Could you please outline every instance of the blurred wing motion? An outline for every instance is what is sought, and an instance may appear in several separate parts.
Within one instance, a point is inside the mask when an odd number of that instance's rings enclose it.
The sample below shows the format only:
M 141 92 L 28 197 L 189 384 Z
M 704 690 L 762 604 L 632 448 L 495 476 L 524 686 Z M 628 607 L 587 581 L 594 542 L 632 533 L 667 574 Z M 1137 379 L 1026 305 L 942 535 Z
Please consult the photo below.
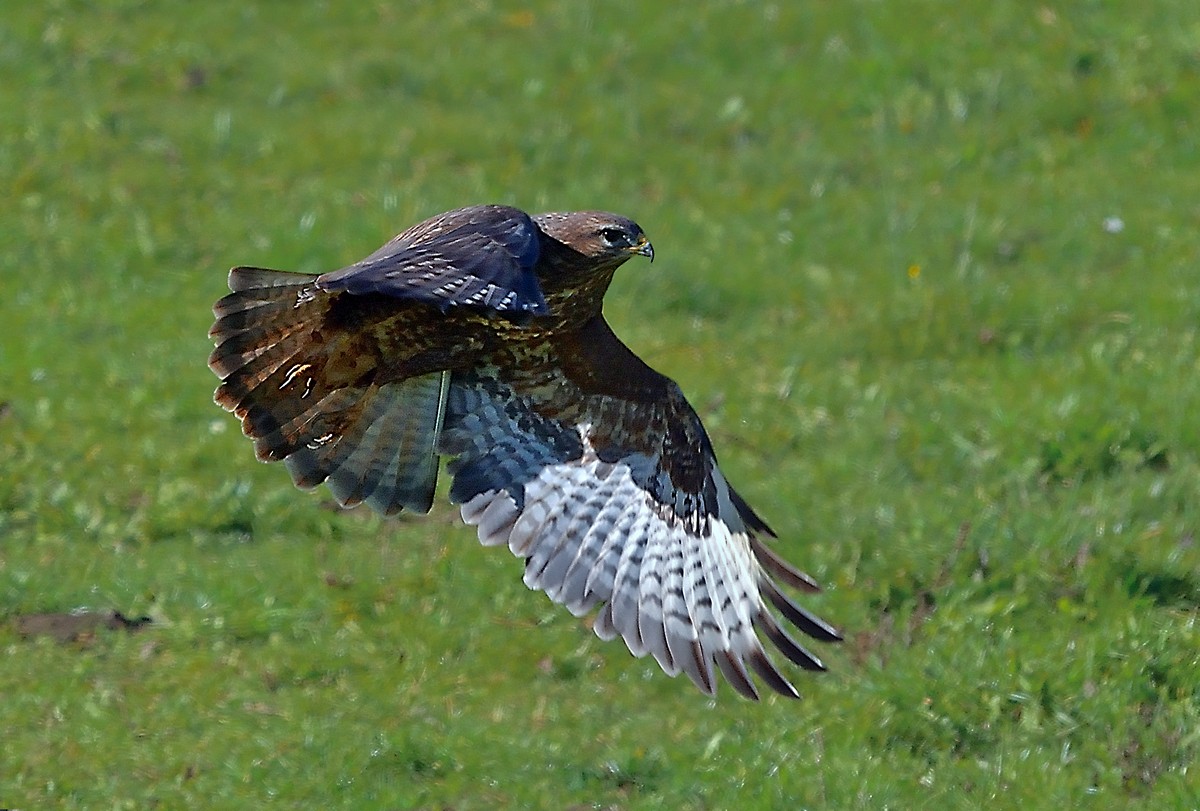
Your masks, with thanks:
M 602 639 L 620 637 L 636 656 L 652 655 L 669 675 L 685 673 L 706 693 L 715 692 L 717 670 L 744 696 L 759 698 L 752 673 L 783 696 L 798 693 L 768 657 L 759 635 L 801 668 L 823 670 L 821 661 L 788 634 L 773 612 L 815 640 L 836 641 L 839 633 L 785 596 L 778 583 L 811 593 L 817 584 L 778 557 L 759 536 L 773 533 L 723 478 L 700 420 L 672 381 L 649 368 L 616 338 L 600 314 L 602 296 L 616 267 L 633 255 L 652 256 L 652 249 L 635 222 L 599 211 L 531 217 L 504 206 L 480 206 L 440 215 L 405 232 L 363 261 L 322 277 L 246 267 L 230 271 L 230 293 L 214 306 L 212 369 L 221 379 L 215 401 L 238 416 L 261 461 L 284 461 L 298 487 L 311 488 L 325 482 L 342 505 L 366 503 L 383 514 L 431 508 L 441 454 L 450 455 L 451 496 L 485 545 L 505 544 L 526 562 L 524 582 L 579 615 L 597 609 L 594 629 Z

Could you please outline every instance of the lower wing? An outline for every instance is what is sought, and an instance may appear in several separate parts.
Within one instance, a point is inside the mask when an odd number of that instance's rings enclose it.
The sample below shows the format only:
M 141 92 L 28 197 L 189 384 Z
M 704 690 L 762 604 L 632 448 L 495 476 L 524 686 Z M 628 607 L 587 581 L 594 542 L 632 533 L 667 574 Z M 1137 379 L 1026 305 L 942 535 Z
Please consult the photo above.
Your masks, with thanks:
M 821 660 L 790 636 L 767 605 L 802 632 L 820 641 L 840 640 L 839 632 L 786 597 L 775 579 L 809 592 L 818 590 L 815 582 L 780 559 L 755 533 L 769 530 L 732 490 L 717 467 L 697 416 L 672 383 L 665 390 L 675 395 L 650 403 L 579 392 L 571 381 L 542 368 L 534 375 L 540 383 L 535 388 L 507 381 L 498 369 L 453 375 L 439 451 L 453 455 L 451 496 L 485 545 L 505 545 L 526 561 L 524 581 L 579 616 L 600 607 L 593 628 L 602 639 L 622 638 L 634 656 L 652 655 L 667 674 L 686 673 L 704 693 L 715 693 L 715 666 L 739 693 L 756 700 L 759 696 L 751 671 L 780 695 L 798 697 L 797 691 L 766 654 L 760 634 L 790 661 L 808 670 L 824 670 Z

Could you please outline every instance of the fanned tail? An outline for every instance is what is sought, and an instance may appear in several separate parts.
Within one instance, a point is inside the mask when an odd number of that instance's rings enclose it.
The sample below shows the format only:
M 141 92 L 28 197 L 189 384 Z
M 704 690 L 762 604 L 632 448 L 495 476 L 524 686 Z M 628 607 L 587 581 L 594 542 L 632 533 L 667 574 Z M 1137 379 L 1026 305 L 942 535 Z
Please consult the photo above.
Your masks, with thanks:
M 427 512 L 432 503 L 439 462 L 435 447 L 445 408 L 448 373 L 437 372 L 399 381 L 376 381 L 378 358 L 370 353 L 348 351 L 349 332 L 326 319 L 335 296 L 317 289 L 314 275 L 239 266 L 229 273 L 230 293 L 214 305 L 215 322 L 209 333 L 216 345 L 208 361 L 222 382 L 213 399 L 240 419 L 244 433 L 255 440 L 256 456 L 263 461 L 284 460 L 297 486 L 308 489 L 327 481 L 336 499 L 346 507 L 364 502 L 383 514 L 395 514 L 405 508 Z

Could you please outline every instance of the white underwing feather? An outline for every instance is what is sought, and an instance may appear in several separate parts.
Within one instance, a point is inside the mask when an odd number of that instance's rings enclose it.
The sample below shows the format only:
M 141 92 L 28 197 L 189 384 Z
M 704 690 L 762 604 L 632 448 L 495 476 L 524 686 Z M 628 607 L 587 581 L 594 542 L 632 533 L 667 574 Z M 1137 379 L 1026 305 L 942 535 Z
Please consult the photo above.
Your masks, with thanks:
M 527 560 L 523 581 L 580 616 L 596 608 L 593 629 L 600 639 L 621 638 L 633 656 L 652 656 L 669 676 L 684 673 L 705 693 L 715 692 L 717 671 L 743 696 L 758 698 L 751 671 L 785 696 L 796 693 L 769 660 L 755 630 L 762 630 L 792 658 L 803 658 L 775 622 L 761 617 L 767 608 L 758 584 L 771 582 L 751 550 L 750 535 L 726 483 L 714 466 L 710 486 L 717 514 L 684 518 L 703 507 L 701 496 L 676 490 L 657 455 L 632 453 L 622 458 L 601 460 L 591 446 L 590 423 L 575 426 L 581 452 L 566 458 L 560 456 L 569 439 L 549 440 L 532 433 L 537 417 L 518 422 L 513 407 L 526 408 L 509 392 L 491 393 L 482 388 L 451 395 L 451 408 L 468 409 L 445 434 L 439 448 L 460 455 L 451 467 L 457 475 L 495 485 L 474 496 L 464 492 L 463 520 L 478 526 L 480 541 L 491 546 L 507 543 L 512 553 Z M 656 501 L 655 493 L 666 493 L 667 502 Z

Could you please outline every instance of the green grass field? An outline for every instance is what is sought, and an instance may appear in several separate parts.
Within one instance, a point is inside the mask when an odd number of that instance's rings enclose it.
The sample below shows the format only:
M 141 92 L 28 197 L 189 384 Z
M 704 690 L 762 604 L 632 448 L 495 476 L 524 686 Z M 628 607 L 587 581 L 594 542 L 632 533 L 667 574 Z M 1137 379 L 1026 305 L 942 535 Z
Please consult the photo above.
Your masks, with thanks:
M 1200 808 L 1200 134 L 1200 30 L 1193 0 L 1138 3 L 547 3 L 9 3 L 0 27 L 0 808 L 897 809 Z M 412 222 L 447 208 L 489 200 L 534 209 L 608 208 L 634 216 L 653 239 L 660 260 L 623 268 L 606 302 L 609 321 L 637 352 L 681 384 L 707 423 L 727 475 L 780 533 L 779 550 L 828 586 L 805 604 L 846 630 L 846 644 L 821 650 L 831 672 L 797 678 L 804 700 L 746 703 L 724 684 L 716 702 L 609 643 L 520 583 L 521 564 L 502 550 L 482 550 L 443 497 L 431 516 L 385 521 L 294 489 L 283 467 L 259 465 L 233 419 L 212 404 L 206 333 L 229 266 L 246 263 L 317 272 L 354 261 Z M 20 616 L 85 607 L 153 618 L 141 632 L 102 631 L 67 644 L 17 632 Z

